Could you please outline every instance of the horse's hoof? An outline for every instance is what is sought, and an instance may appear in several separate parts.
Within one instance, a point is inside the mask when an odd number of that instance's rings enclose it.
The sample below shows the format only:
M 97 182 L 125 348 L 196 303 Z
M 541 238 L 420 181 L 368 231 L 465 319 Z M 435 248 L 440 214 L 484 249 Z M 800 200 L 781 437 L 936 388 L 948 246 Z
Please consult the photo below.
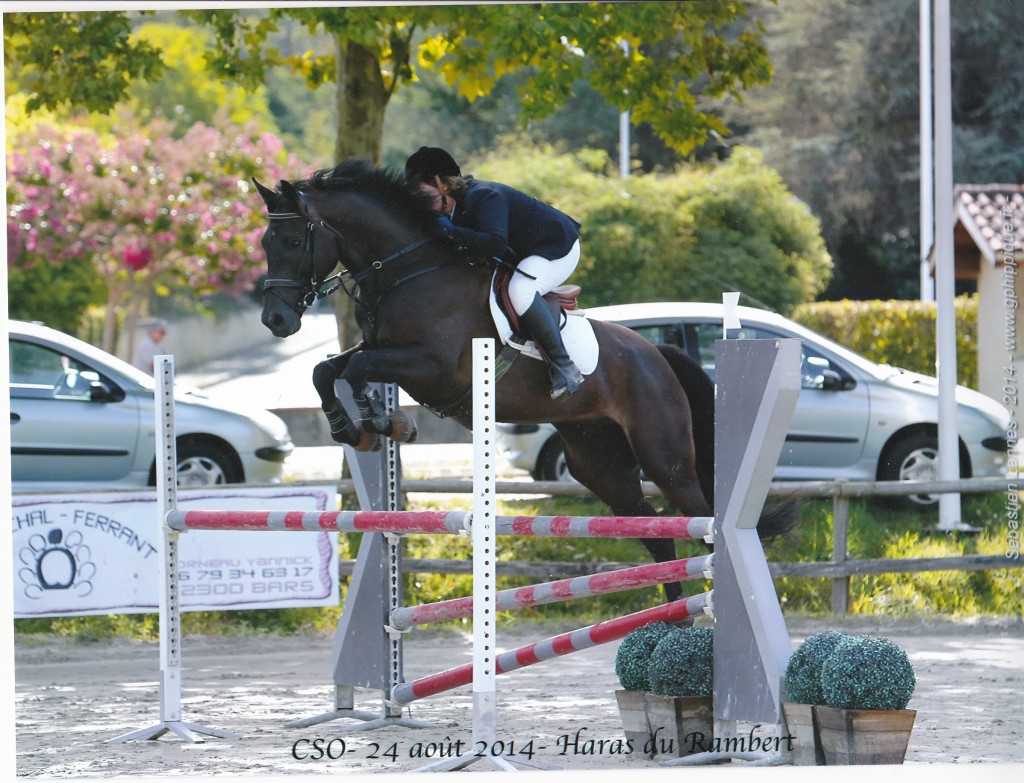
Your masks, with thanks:
M 384 438 L 380 434 L 370 432 L 363 430 L 359 440 L 355 447 L 356 450 L 362 452 L 373 452 L 381 450 L 384 444 Z
M 418 428 L 414 419 L 403 411 L 397 410 L 390 414 L 391 429 L 390 436 L 393 440 L 402 443 L 414 443 L 418 436 Z

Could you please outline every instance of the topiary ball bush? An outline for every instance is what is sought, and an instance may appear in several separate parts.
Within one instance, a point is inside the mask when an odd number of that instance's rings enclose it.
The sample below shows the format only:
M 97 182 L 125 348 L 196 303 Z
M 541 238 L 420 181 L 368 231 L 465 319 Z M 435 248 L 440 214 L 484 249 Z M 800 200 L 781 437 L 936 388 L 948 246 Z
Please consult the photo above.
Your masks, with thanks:
M 784 685 L 790 701 L 803 704 L 815 704 L 820 705 L 824 703 L 821 685 L 821 668 L 825 661 L 833 652 L 839 643 L 850 637 L 836 631 L 827 631 L 808 636 L 791 656 L 784 675 Z
M 904 710 L 915 690 L 916 678 L 914 668 L 905 651 L 889 639 L 880 637 L 856 636 L 843 640 L 823 664 L 821 670 L 821 685 L 825 705 L 835 708 L 869 710 Z
M 632 631 L 624 637 L 617 651 L 615 661 L 615 672 L 624 690 L 641 691 L 650 691 L 648 675 L 648 670 L 651 656 L 658 642 L 670 631 L 676 627 L 666 622 L 655 622 L 640 627 Z
M 651 656 L 649 671 L 650 689 L 655 694 L 669 696 L 710 696 L 713 688 L 713 632 L 711 628 L 701 627 L 689 627 L 684 629 L 674 628 L 659 641 Z

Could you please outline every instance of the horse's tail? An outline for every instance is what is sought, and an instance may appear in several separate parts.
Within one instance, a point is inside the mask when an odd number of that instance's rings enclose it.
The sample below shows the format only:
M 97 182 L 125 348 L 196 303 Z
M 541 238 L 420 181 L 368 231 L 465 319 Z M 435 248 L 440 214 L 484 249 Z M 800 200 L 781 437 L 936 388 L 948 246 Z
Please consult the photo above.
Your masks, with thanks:
M 714 429 L 715 399 L 714 385 L 699 363 L 675 345 L 662 344 L 656 347 L 672 368 L 688 399 L 691 410 L 691 414 L 698 480 L 709 506 L 714 507 L 714 456 L 715 433 Z
M 675 345 L 657 345 L 660 352 L 669 363 L 686 393 L 691 409 L 698 481 L 710 506 L 714 509 L 714 436 L 715 393 L 714 384 L 696 361 Z M 757 529 L 760 540 L 767 542 L 787 533 L 794 527 L 798 520 L 798 502 L 793 499 L 764 507 L 758 522 Z

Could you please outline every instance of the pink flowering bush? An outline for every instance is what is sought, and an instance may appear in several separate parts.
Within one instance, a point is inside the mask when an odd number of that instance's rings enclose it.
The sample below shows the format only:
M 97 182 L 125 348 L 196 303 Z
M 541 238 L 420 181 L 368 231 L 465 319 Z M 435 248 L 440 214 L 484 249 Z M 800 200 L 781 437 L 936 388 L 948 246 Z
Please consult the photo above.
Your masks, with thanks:
M 107 287 L 107 315 L 102 347 L 112 350 L 115 322 L 122 315 L 128 329 L 141 314 L 151 293 L 185 289 L 198 297 L 216 291 L 239 294 L 250 288 L 262 272 L 265 261 L 258 242 L 266 225 L 264 207 L 250 180 L 254 175 L 268 182 L 305 175 L 308 170 L 284 150 L 280 138 L 255 126 L 209 126 L 198 122 L 180 139 L 173 138 L 171 125 L 160 119 L 142 127 L 129 120 L 120 124 L 114 134 L 102 134 L 87 125 L 40 125 L 8 140 L 8 262 L 11 269 L 28 270 L 46 263 L 54 267 L 88 262 Z

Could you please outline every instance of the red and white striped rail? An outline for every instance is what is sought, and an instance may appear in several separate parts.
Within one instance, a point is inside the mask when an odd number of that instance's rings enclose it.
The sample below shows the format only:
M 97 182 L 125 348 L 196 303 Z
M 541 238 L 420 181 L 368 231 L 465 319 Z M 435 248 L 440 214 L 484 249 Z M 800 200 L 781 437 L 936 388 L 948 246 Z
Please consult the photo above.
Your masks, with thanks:
M 167 525 L 174 530 L 319 531 L 442 534 L 459 534 L 465 530 L 468 512 L 422 511 L 332 511 L 202 510 L 175 510 L 167 513 Z
M 356 511 L 300 512 L 253 510 L 173 510 L 167 514 L 167 524 L 173 530 L 321 531 L 444 534 L 461 534 L 469 529 L 471 515 L 467 512 L 423 511 Z M 495 527 L 496 535 L 532 537 L 613 538 L 662 538 L 711 540 L 713 517 L 623 517 L 601 516 L 581 517 L 559 516 L 539 517 L 497 516 Z
M 517 516 L 498 516 L 496 526 L 497 535 L 533 537 L 611 538 L 666 538 L 711 540 L 714 517 L 623 517 L 603 516 L 581 517 L 557 516 L 539 517 Z
M 496 595 L 496 611 L 502 611 L 653 586 L 664 583 L 711 577 L 713 554 L 661 563 L 650 564 L 499 591 Z M 470 617 L 473 610 L 473 596 L 469 596 L 422 605 L 398 608 L 392 613 L 391 626 L 397 630 L 407 630 L 414 626 Z
M 499 654 L 496 660 L 496 673 L 501 674 L 554 658 L 620 639 L 633 630 L 653 621 L 678 622 L 699 614 L 710 604 L 712 592 L 679 600 L 595 624 L 579 630 L 562 634 Z M 467 684 L 473 680 L 473 664 L 470 663 L 436 674 L 396 686 L 393 691 L 391 701 L 397 705 L 404 706 L 418 699 L 442 693 Z

